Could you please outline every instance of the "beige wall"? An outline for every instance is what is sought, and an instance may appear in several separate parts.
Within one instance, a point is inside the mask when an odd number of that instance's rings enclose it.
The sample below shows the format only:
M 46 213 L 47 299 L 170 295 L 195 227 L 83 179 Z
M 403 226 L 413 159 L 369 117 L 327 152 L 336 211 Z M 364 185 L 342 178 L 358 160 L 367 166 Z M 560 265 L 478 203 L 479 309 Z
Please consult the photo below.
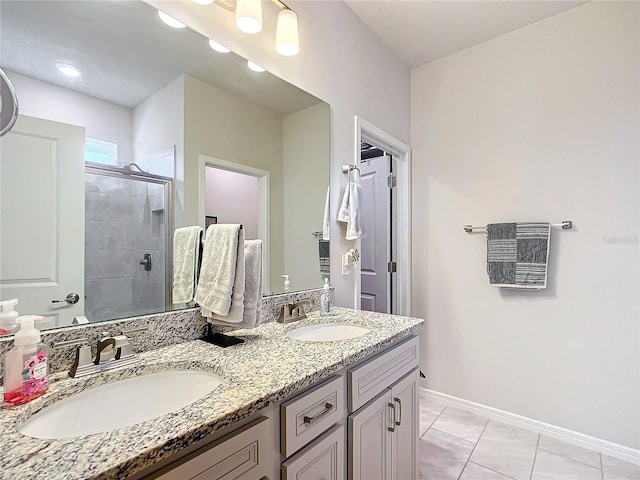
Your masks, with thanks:
M 199 5 L 193 2 L 166 0 L 144 0 L 185 23 L 198 32 L 215 38 L 238 54 L 263 66 L 272 73 L 320 98 L 331 106 L 331 230 L 331 282 L 336 288 L 336 304 L 346 306 L 354 306 L 354 276 L 341 276 L 340 255 L 356 244 L 344 239 L 344 228 L 338 225 L 336 218 L 342 192 L 347 180 L 341 171 L 341 164 L 354 162 L 355 135 L 354 130 L 354 116 L 358 115 L 408 144 L 410 137 L 410 72 L 381 43 L 344 2 L 336 1 L 293 0 L 287 3 L 298 14 L 300 34 L 300 53 L 294 57 L 282 57 L 275 52 L 274 44 L 277 9 L 266 3 L 263 12 L 263 31 L 256 35 L 245 35 L 236 28 L 233 15 L 214 5 Z
M 184 129 L 185 135 L 184 160 L 184 199 L 185 225 L 193 225 L 202 224 L 204 220 L 198 217 L 198 180 L 199 156 L 204 155 L 270 172 L 269 205 L 271 268 L 272 285 L 278 284 L 283 266 L 283 253 L 282 140 L 282 116 L 258 106 L 246 100 L 213 87 L 192 77 L 184 75 Z
M 313 232 L 321 232 L 326 195 L 329 182 L 330 132 L 330 118 L 329 106 L 324 102 L 283 117 L 283 148 L 284 222 L 284 273 L 290 274 L 291 289 L 310 288 L 317 288 L 323 285 L 323 278 L 320 272 L 318 253 L 318 241 L 312 236 Z
M 634 448 L 640 447 L 639 264 L 639 55 L 638 2 L 593 2 L 413 70 L 412 86 L 414 298 L 413 314 L 429 320 L 421 336 L 421 363 L 427 375 L 426 386 L 434 390 L 529 417 Z M 549 266 L 549 287 L 543 291 L 512 291 L 489 287 L 486 271 L 486 235 L 463 233 L 463 224 L 529 220 L 558 222 L 572 219 L 574 230 L 553 230 Z
M 13 72 L 6 72 L 15 88 L 19 101 L 19 112 L 22 114 L 69 124 L 85 127 L 87 136 L 91 138 L 111 142 L 118 145 L 118 155 L 120 163 L 129 163 L 133 161 L 133 141 L 132 136 L 133 110 L 113 103 Z
M 175 227 L 184 226 L 184 184 L 185 172 L 183 167 L 184 137 L 184 93 L 185 83 L 184 76 L 180 76 L 136 107 L 134 111 L 133 133 L 135 158 L 140 159 L 155 157 L 175 144 L 176 150 L 174 186 Z

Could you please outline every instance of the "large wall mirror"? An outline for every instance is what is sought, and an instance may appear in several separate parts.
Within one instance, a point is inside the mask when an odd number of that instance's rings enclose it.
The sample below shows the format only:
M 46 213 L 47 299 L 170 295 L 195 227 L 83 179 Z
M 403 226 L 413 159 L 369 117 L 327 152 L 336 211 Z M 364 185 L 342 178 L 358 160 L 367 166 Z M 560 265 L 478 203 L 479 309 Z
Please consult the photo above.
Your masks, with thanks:
M 0 21 L 1 66 L 13 83 L 20 103 L 20 115 L 13 129 L 0 139 L 0 300 L 18 299 L 19 314 L 39 314 L 46 317 L 40 328 L 61 327 L 78 320 L 100 321 L 181 308 L 171 302 L 171 241 L 175 227 L 213 223 L 243 223 L 246 238 L 262 238 L 265 243 L 265 294 L 282 291 L 283 275 L 289 275 L 292 290 L 321 287 L 328 272 L 328 243 L 320 237 L 329 180 L 329 105 L 267 72 L 249 71 L 246 60 L 232 53 L 218 53 L 209 46 L 209 39 L 187 28 L 171 28 L 160 20 L 157 10 L 142 1 L 51 1 L 2 1 Z

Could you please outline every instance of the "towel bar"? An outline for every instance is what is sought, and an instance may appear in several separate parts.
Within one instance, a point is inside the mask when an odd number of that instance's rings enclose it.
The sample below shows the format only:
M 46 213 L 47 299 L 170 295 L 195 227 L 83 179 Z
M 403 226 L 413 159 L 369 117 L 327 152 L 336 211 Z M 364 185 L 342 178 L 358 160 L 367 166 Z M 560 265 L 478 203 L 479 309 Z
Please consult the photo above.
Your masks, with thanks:
M 556 228 L 568 229 L 572 229 L 572 221 L 563 221 L 563 222 L 555 224 L 551 224 L 550 226 Z M 484 226 L 480 226 L 464 225 L 464 231 L 468 233 L 472 233 L 475 229 L 476 230 L 486 231 L 486 225 Z

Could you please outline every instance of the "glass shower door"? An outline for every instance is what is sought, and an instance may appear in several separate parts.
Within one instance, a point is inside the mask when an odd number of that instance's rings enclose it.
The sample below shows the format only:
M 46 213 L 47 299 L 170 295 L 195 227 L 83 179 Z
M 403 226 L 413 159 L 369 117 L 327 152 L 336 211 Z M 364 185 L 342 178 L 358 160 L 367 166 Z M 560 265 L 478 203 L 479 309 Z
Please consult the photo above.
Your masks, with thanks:
M 167 292 L 167 276 L 166 261 L 169 250 L 169 211 L 170 179 L 146 174 L 136 175 L 110 167 L 87 167 L 85 183 L 85 314 L 91 322 L 147 314 L 166 310 L 170 301 Z

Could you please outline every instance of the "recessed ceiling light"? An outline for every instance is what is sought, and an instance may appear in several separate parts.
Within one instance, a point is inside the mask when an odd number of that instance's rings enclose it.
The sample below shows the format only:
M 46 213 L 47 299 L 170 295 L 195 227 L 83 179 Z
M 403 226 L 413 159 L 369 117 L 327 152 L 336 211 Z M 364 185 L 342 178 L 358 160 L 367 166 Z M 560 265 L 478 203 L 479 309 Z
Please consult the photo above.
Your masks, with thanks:
M 159 10 L 158 9 L 158 14 L 161 20 L 166 24 L 171 27 L 176 28 L 184 28 L 186 25 L 172 17 L 163 12 Z
M 209 46 L 214 50 L 220 53 L 229 53 L 231 50 L 217 42 L 211 39 L 209 39 Z
M 248 68 L 256 72 L 265 72 L 266 70 L 262 67 L 249 60 L 248 59 L 247 64 Z
M 73 77 L 80 77 L 82 72 L 80 68 L 70 64 L 61 63 L 57 63 L 56 68 L 62 73 L 68 76 Z

